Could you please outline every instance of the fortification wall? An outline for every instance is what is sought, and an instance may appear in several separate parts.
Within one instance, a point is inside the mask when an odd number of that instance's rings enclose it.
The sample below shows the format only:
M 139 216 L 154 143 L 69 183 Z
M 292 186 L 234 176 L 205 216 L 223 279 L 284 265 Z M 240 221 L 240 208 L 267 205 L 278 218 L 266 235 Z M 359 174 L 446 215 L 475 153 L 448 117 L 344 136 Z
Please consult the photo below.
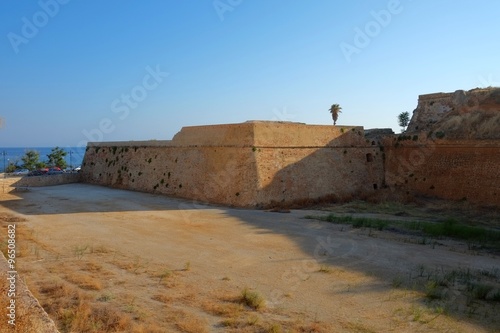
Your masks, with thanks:
M 453 200 L 466 200 L 474 203 L 500 206 L 500 145 L 494 141 L 478 141 L 458 140 L 450 141 L 442 140 L 436 142 L 430 141 L 418 143 L 409 142 L 396 145 L 390 144 L 385 145 L 386 159 L 385 168 L 387 185 L 391 188 L 413 195 L 423 195 Z
M 500 88 L 486 88 L 484 89 L 475 89 L 467 91 L 462 90 L 458 90 L 452 93 L 443 93 L 420 95 L 417 107 L 414 111 L 406 132 L 414 134 L 420 132 L 424 132 L 427 136 L 431 136 L 437 133 L 447 139 L 474 139 L 478 140 L 493 139 L 500 139 Z
M 438 92 L 440 93 L 435 93 L 419 95 L 419 102 L 431 101 L 442 100 L 451 100 L 453 93 L 448 93 Z
M 266 148 L 258 149 L 256 155 L 259 176 L 258 178 L 260 191 L 257 198 L 261 202 L 291 202 L 312 199 L 326 198 L 344 200 L 349 200 L 370 195 L 385 186 L 382 153 L 378 146 L 369 146 L 365 145 L 359 146 L 347 146 L 312 148 Z
M 443 119 L 448 113 L 454 109 L 454 93 L 437 93 L 433 94 L 419 95 L 417 108 L 413 112 L 413 114 L 407 129 L 407 132 L 411 132 L 427 130 L 434 124 Z
M 497 140 L 428 140 L 425 135 L 399 138 L 388 135 L 386 139 L 365 137 L 362 127 L 323 126 L 275 122 L 249 122 L 241 124 L 186 127 L 170 141 L 102 143 L 89 145 L 84 160 L 81 177 L 82 181 L 96 184 L 165 195 L 197 201 L 242 207 L 264 207 L 310 201 L 325 198 L 345 200 L 369 196 L 386 187 L 403 194 L 424 195 L 454 200 L 466 200 L 482 204 L 500 205 L 500 177 L 498 169 L 500 162 L 500 146 Z
M 86 182 L 126 189 L 161 194 L 200 201 L 240 206 L 239 202 L 248 202 L 250 197 L 255 196 L 255 188 L 254 183 L 256 178 L 255 169 L 251 148 L 231 147 L 180 147 L 130 146 L 124 145 L 120 147 L 101 144 L 100 146 L 90 147 L 86 153 L 82 170 L 82 180 Z
M 383 161 L 378 147 L 366 143 L 362 127 L 339 127 L 277 122 L 248 122 L 240 124 L 186 127 L 170 141 L 150 145 L 146 142 L 102 143 L 88 145 L 82 168 L 82 181 L 127 189 L 164 194 L 199 201 L 243 207 L 264 207 L 278 203 L 283 204 L 306 200 L 313 200 L 328 196 L 334 196 L 341 199 L 373 191 L 384 185 Z
M 426 195 L 455 200 L 465 199 L 482 204 L 500 205 L 500 176 L 499 172 L 500 158 L 500 88 L 486 88 L 466 91 L 458 90 L 452 93 L 439 93 L 419 96 L 419 102 L 406 132 L 399 138 L 418 137 L 418 141 L 385 142 L 387 157 L 385 169 L 388 185 L 394 188 L 400 188 L 409 193 Z
M 29 177 L 27 176 L 19 178 L 20 179 L 11 185 L 16 188 L 21 187 L 33 187 L 50 186 L 66 184 L 80 182 L 80 173 L 64 173 L 62 174 L 49 175 L 33 176 Z

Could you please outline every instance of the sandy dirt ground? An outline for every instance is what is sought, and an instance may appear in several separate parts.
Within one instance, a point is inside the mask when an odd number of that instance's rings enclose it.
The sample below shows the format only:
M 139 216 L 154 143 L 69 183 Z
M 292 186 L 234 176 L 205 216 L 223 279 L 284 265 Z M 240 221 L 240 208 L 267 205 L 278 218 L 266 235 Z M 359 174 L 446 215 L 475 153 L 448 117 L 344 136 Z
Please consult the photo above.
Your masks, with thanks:
M 317 211 L 297 210 L 285 213 L 210 206 L 159 196 L 83 184 L 35 188 L 1 195 L 0 219 L 2 224 L 0 241 L 6 239 L 6 223 L 16 223 L 18 251 L 17 268 L 28 287 L 63 332 L 496 332 L 500 330 L 500 303 L 467 293 L 467 287 L 478 281 L 499 284 L 500 259 L 493 253 L 468 250 L 466 244 L 447 240 L 420 243 L 411 236 L 376 230 L 359 229 L 303 218 L 309 214 L 325 214 Z

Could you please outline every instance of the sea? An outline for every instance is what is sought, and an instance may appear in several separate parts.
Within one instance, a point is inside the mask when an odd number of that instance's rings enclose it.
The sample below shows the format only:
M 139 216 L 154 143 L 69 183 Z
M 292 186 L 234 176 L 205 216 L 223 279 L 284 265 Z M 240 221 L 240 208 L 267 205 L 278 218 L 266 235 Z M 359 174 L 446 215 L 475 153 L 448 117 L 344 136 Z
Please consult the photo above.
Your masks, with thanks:
M 54 147 L 30 147 L 8 148 L 0 148 L 0 172 L 3 172 L 8 165 L 12 163 L 22 167 L 22 158 L 27 150 L 34 150 L 38 152 L 40 157 L 40 161 L 48 161 L 47 155 L 51 153 L 51 152 Z M 59 147 L 67 152 L 66 159 L 67 165 L 73 168 L 81 166 L 84 156 L 86 147 Z

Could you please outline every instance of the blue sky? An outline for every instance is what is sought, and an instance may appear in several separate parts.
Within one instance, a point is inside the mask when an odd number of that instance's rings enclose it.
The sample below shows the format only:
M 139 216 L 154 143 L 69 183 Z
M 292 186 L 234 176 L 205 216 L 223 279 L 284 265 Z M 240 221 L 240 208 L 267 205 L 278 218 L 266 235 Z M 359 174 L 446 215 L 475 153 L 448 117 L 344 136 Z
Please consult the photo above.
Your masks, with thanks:
M 419 94 L 500 85 L 500 19 L 500 2 L 493 0 L 463 1 L 399 0 L 308 1 L 262 0 L 136 1 L 54 0 L 24 1 L 0 0 L 0 116 L 4 121 L 0 133 L 0 147 L 34 146 L 77 146 L 89 141 L 169 139 L 183 126 L 243 122 L 247 120 L 278 120 L 304 122 L 311 124 L 332 124 L 328 108 L 334 102 L 344 107 L 338 125 L 361 125 L 366 128 L 390 127 L 399 132 L 396 117 L 402 111 L 413 111 Z

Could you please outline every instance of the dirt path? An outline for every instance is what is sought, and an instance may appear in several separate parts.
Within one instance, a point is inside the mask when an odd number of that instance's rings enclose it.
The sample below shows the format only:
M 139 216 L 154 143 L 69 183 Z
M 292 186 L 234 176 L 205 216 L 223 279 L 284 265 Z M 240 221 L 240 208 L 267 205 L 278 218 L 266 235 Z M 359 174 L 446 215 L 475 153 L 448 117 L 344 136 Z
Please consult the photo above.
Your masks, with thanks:
M 26 221 L 18 223 L 19 269 L 29 288 L 63 331 L 196 332 L 402 332 L 492 332 L 499 329 L 499 302 L 467 292 L 467 285 L 485 283 L 493 286 L 488 295 L 495 292 L 500 276 L 500 259 L 486 253 L 469 253 L 463 244 L 445 241 L 423 246 L 405 236 L 302 219 L 311 211 L 295 210 L 288 214 L 207 206 L 148 194 L 118 190 L 83 184 L 72 184 L 60 186 L 33 188 L 28 192 L 3 194 L 0 213 L 22 217 Z M 266 306 L 250 306 L 252 296 L 262 296 Z M 246 287 L 251 293 L 243 302 L 241 294 Z M 1 229 L 3 239 L 6 231 Z

